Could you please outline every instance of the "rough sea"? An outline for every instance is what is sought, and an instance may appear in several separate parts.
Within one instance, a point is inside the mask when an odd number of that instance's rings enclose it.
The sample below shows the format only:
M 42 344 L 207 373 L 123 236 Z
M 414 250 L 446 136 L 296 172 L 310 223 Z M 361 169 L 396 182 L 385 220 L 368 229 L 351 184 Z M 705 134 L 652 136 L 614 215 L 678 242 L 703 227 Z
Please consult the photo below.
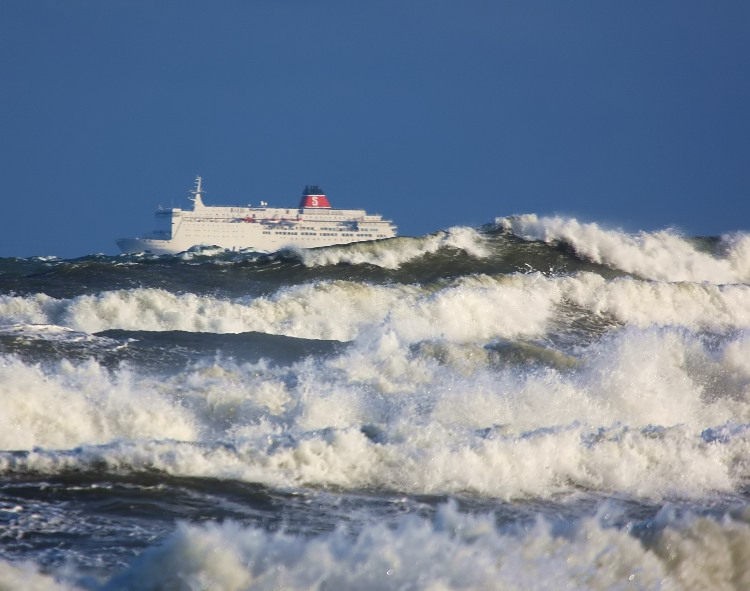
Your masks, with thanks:
M 426 236 L 270 254 L 199 248 L 174 256 L 136 255 L 0 259 L 0 590 L 43 591 L 436 590 L 701 590 L 750 589 L 750 233 L 691 238 L 674 231 L 628 233 L 565 217 L 506 217 L 480 228 L 458 227 Z

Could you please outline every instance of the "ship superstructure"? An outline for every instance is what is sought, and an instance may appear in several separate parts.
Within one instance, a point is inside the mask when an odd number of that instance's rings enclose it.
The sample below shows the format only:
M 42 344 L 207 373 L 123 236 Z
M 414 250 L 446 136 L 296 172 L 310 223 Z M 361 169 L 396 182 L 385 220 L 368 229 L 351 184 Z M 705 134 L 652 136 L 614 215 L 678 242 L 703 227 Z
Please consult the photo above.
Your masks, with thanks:
M 318 186 L 305 186 L 298 208 L 270 207 L 262 200 L 258 206 L 237 207 L 204 205 L 202 198 L 202 178 L 197 176 L 195 187 L 191 192 L 192 210 L 177 208 L 160 208 L 156 213 L 157 229 L 143 237 L 118 239 L 117 243 L 123 253 L 147 252 L 158 254 L 175 254 L 199 245 L 216 246 L 232 250 L 251 249 L 263 252 L 273 252 L 285 247 L 294 246 L 308 248 L 395 237 L 397 228 L 390 220 L 384 220 L 380 214 L 369 214 L 363 209 L 333 209 L 327 197 Z

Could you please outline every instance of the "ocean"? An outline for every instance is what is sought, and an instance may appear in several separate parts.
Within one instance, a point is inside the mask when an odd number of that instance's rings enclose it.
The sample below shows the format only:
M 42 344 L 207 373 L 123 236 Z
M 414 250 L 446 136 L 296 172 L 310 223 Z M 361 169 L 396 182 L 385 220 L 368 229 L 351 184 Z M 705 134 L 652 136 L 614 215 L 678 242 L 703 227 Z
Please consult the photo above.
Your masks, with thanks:
M 703 590 L 750 589 L 750 233 L 692 238 L 673 231 L 631 233 L 569 218 L 526 215 L 497 219 L 481 228 L 456 227 L 429 235 L 271 254 L 198 248 L 175 256 L 93 255 L 71 260 L 48 257 L 0 259 L 0 589 L 46 591 L 432 590 L 595 589 Z

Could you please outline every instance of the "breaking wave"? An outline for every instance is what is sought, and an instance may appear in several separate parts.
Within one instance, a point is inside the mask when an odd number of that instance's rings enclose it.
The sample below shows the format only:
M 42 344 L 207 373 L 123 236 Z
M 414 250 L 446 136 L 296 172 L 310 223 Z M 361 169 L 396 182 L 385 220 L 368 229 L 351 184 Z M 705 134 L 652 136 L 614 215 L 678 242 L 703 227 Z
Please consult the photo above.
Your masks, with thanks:
M 669 230 L 651 233 L 645 232 L 630 234 L 617 230 L 607 230 L 594 223 L 582 223 L 573 218 L 553 217 L 538 217 L 534 213 L 506 218 L 498 218 L 496 225 L 524 239 L 548 242 L 560 241 L 570 245 L 577 254 L 597 263 L 603 263 L 647 279 L 672 282 L 685 281 L 701 282 L 706 281 L 718 284 L 745 282 L 750 281 L 750 235 L 740 233 L 722 237 L 718 250 L 720 257 L 696 247 L 696 242 Z

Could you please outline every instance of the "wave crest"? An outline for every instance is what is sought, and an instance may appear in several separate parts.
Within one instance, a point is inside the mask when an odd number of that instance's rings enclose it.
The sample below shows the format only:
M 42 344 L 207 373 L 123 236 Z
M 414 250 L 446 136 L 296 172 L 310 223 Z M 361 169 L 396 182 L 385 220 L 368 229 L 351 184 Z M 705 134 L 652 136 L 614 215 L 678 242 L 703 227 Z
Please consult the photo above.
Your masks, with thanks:
M 496 219 L 497 226 L 525 240 L 566 243 L 572 247 L 578 255 L 597 263 L 601 263 L 644 278 L 659 281 L 706 281 L 720 284 L 750 281 L 750 237 L 739 234 L 725 240 L 728 257 L 720 258 L 698 249 L 694 243 L 672 230 L 631 234 L 618 230 L 605 229 L 595 223 L 582 223 L 573 218 L 559 217 L 539 217 L 535 213 Z

